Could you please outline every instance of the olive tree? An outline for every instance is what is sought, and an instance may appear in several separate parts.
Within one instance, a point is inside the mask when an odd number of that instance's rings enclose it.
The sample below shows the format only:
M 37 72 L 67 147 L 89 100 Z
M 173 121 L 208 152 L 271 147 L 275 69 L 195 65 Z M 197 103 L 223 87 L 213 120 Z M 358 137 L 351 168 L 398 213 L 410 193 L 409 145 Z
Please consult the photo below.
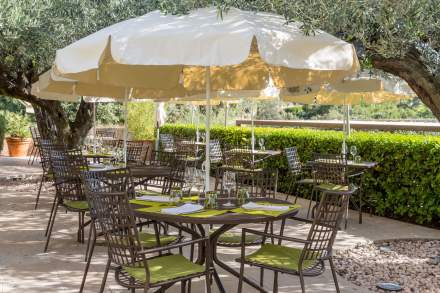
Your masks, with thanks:
M 0 94 L 10 96 L 30 102 L 34 107 L 41 130 L 54 130 L 54 135 L 72 144 L 80 142 L 91 127 L 91 105 L 81 102 L 73 121 L 69 121 L 59 102 L 39 100 L 30 93 L 32 81 L 37 80 L 39 74 L 48 69 L 53 61 L 55 50 L 113 23 L 158 9 L 165 13 L 184 14 L 192 9 L 212 5 L 218 8 L 220 18 L 231 6 L 247 10 L 272 12 L 283 15 L 287 22 L 300 21 L 305 34 L 312 34 L 318 29 L 324 30 L 354 44 L 363 66 L 379 69 L 404 79 L 439 120 L 440 118 L 440 6 L 439 0 L 267 0 L 116 0 L 87 1 L 77 0 L 41 0 L 37 1 L 21 0 L 0 0 L 0 81 Z

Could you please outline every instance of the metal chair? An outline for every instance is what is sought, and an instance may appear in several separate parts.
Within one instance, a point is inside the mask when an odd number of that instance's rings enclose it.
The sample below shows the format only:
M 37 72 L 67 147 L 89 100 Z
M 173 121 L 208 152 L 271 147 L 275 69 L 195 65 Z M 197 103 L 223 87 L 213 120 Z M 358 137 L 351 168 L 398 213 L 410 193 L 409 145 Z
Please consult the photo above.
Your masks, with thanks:
M 298 152 L 296 147 L 291 147 L 283 149 L 284 150 L 288 165 L 288 176 L 291 177 L 290 185 L 288 190 L 288 194 L 286 197 L 287 201 L 290 195 L 295 195 L 294 203 L 296 203 L 298 198 L 299 186 L 304 185 L 309 185 L 312 187 L 314 183 L 314 179 L 306 176 L 310 172 L 301 162 L 299 157 Z
M 348 195 L 350 200 L 352 195 L 356 193 L 359 187 L 349 183 L 349 171 L 346 157 L 339 154 L 315 154 L 313 156 L 313 160 L 311 166 L 315 182 L 312 193 L 312 200 L 315 194 L 315 201 L 319 201 L 319 195 L 323 193 L 332 194 L 344 194 Z M 348 206 L 347 204 L 345 216 L 345 228 L 347 227 L 348 217 Z M 310 200 L 309 210 L 310 212 L 310 206 L 311 202 Z
M 176 150 L 175 147 L 174 139 L 173 135 L 165 133 L 160 133 L 159 136 L 159 149 L 168 152 L 173 152 Z
M 43 187 L 44 183 L 53 182 L 54 178 L 53 179 L 53 174 L 50 162 L 50 154 L 51 150 L 58 149 L 64 149 L 65 147 L 64 145 L 55 143 L 51 140 L 43 139 L 39 137 L 37 139 L 40 150 L 40 162 L 43 172 L 40 179 L 36 199 L 35 208 L 37 210 L 42 187 Z M 45 234 L 47 236 L 47 229 Z
M 242 230 L 241 257 L 236 261 L 240 262 L 240 276 L 238 292 L 242 292 L 244 272 L 244 264 L 259 267 L 260 269 L 260 286 L 263 287 L 264 283 L 264 270 L 266 269 L 274 271 L 274 275 L 273 292 L 278 292 L 278 275 L 279 273 L 299 276 L 302 292 L 306 292 L 305 289 L 304 276 L 317 276 L 322 274 L 325 269 L 324 261 L 328 261 L 331 269 L 333 278 L 337 292 L 340 292 L 335 269 L 332 258 L 332 247 L 337 234 L 340 223 L 349 201 L 349 194 L 331 193 L 324 193 L 316 210 L 315 217 L 306 239 L 301 239 L 280 235 L 276 235 L 246 228 Z M 245 240 L 248 234 L 256 235 L 264 237 L 262 247 L 255 252 L 246 256 Z M 281 245 L 283 240 L 285 241 L 299 243 L 303 245 L 302 249 L 295 248 Z M 277 244 L 272 243 L 268 244 L 265 243 L 267 238 L 274 238 L 278 240 Z M 284 226 L 285 222 L 284 220 L 281 225 Z
M 58 207 L 62 207 L 69 211 L 76 212 L 78 213 L 79 225 L 77 235 L 78 242 L 84 243 L 84 227 L 91 223 L 89 222 L 84 222 L 85 215 L 89 208 L 82 188 L 81 179 L 81 172 L 88 171 L 88 166 L 86 158 L 83 157 L 80 150 L 69 150 L 66 147 L 58 149 L 55 148 L 50 150 L 50 165 L 53 172 L 56 192 L 55 198 L 53 203 L 51 215 L 49 219 L 47 233 L 47 238 L 44 250 L 45 253 L 48 247 L 57 213 Z
M 186 283 L 192 279 L 203 276 L 210 280 L 211 274 L 210 264 L 211 260 L 207 258 L 204 266 L 190 261 L 180 254 L 170 254 L 170 250 L 194 244 L 203 245 L 209 245 L 208 238 L 203 238 L 150 249 L 145 249 L 142 244 L 134 215 L 129 205 L 127 192 L 102 192 L 87 191 L 93 213 L 95 213 L 97 221 L 104 234 L 108 248 L 108 260 L 100 291 L 104 291 L 106 279 L 111 265 L 115 266 L 115 278 L 118 284 L 135 292 L 135 289 L 143 289 L 145 293 L 151 288 L 158 288 L 164 290 L 177 282 L 182 282 L 182 291 L 186 287 Z M 209 281 L 206 289 L 210 292 Z M 159 256 L 150 257 L 153 254 L 159 254 Z M 202 261 L 200 255 L 198 261 Z
M 89 206 L 92 206 L 90 198 L 88 196 L 90 192 L 101 193 L 117 193 L 126 192 L 130 185 L 130 174 L 129 169 L 125 168 L 118 169 L 83 172 L 82 177 L 82 182 L 85 187 L 85 191 Z M 90 209 L 91 224 L 86 252 L 86 265 L 80 289 L 80 293 L 83 291 L 88 271 L 91 261 L 98 236 L 104 236 L 103 231 L 97 220 L 97 215 L 95 209 Z M 182 238 L 174 235 L 159 235 L 156 238 L 156 233 L 139 232 L 141 243 L 144 248 L 153 248 L 178 242 Z M 151 222 L 143 222 L 141 223 L 137 223 L 137 226 L 149 224 Z M 159 231 L 156 223 L 153 223 L 155 231 Z
M 33 143 L 30 155 L 28 161 L 28 165 L 33 165 L 36 158 L 39 155 L 40 151 L 40 147 L 39 142 L 40 136 L 38 128 L 35 126 L 31 126 L 30 129 L 30 131 Z
M 248 191 L 250 198 L 276 198 L 278 179 L 278 170 L 274 169 L 265 169 L 257 173 L 250 173 L 246 171 L 235 171 L 236 185 L 236 190 L 245 188 Z M 226 247 L 241 247 L 241 234 L 232 232 L 226 232 L 218 237 L 218 245 Z M 262 240 L 262 237 L 254 235 L 248 235 L 245 242 L 245 246 L 251 246 L 261 244 Z M 264 231 L 273 233 L 273 223 L 265 225 Z M 225 187 L 222 185 L 220 193 L 225 195 Z

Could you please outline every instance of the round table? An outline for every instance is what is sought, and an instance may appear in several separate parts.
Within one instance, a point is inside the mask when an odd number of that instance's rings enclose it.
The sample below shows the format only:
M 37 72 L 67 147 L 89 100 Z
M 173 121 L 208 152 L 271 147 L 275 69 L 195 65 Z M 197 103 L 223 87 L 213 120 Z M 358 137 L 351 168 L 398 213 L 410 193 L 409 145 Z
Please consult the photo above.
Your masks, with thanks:
M 199 218 L 181 215 L 173 215 L 154 212 L 145 212 L 139 211 L 136 209 L 147 207 L 146 205 L 131 204 L 135 215 L 137 217 L 165 223 L 189 233 L 196 237 L 204 237 L 209 234 L 209 242 L 208 249 L 203 248 L 199 260 L 204 260 L 206 254 L 213 262 L 211 263 L 217 265 L 238 278 L 240 274 L 217 257 L 217 242 L 220 235 L 240 224 L 268 223 L 286 219 L 296 215 L 299 209 L 290 210 L 278 216 L 244 214 L 234 213 L 229 213 L 203 218 Z M 253 198 L 252 202 L 267 202 L 275 204 L 281 204 L 292 205 L 291 203 L 283 200 L 268 198 Z M 214 267 L 214 278 L 219 288 L 220 292 L 226 292 L 215 269 Z M 244 276 L 244 281 L 258 290 L 261 288 L 256 282 Z M 210 225 L 219 225 L 221 226 L 210 234 L 209 229 Z M 197 227 L 199 231 L 192 230 L 183 224 L 191 224 Z

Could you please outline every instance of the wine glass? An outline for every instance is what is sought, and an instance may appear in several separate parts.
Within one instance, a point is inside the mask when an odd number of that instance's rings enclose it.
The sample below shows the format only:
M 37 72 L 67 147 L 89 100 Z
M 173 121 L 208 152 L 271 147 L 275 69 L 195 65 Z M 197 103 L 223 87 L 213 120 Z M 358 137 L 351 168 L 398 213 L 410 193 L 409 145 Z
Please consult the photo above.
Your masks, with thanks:
M 260 150 L 264 151 L 265 149 L 265 142 L 264 138 L 259 138 L 258 144 L 259 143 Z
M 194 182 L 195 174 L 195 168 L 193 167 L 188 167 L 185 169 L 184 180 L 187 185 L 188 185 L 189 190 L 188 192 L 190 197 L 191 193 L 191 190 L 194 185 L 195 181 Z
M 203 192 L 204 187 L 205 183 L 204 172 L 201 170 L 196 169 L 195 172 L 195 186 L 199 193 L 201 195 Z
M 350 153 L 352 156 L 353 157 L 353 161 L 354 161 L 357 154 L 357 147 L 354 145 L 353 144 L 350 148 Z
M 228 194 L 228 199 L 227 203 L 224 204 L 224 206 L 233 206 L 233 204 L 231 202 L 231 192 L 236 186 L 235 173 L 230 171 L 226 171 L 223 176 L 224 184 L 224 188 L 227 190 Z

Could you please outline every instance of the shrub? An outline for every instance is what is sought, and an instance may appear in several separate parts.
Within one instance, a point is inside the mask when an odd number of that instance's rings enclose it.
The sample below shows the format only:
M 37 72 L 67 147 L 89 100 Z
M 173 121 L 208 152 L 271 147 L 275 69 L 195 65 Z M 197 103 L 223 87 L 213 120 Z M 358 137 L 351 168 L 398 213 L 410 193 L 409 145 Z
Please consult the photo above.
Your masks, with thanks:
M 128 128 L 130 132 L 132 132 L 134 140 L 139 140 L 154 139 L 155 127 L 155 107 L 153 102 L 138 102 L 134 103 L 128 103 Z
M 347 141 L 348 146 L 356 145 L 359 153 L 363 160 L 378 162 L 378 166 L 364 177 L 363 194 L 370 203 L 376 214 L 413 221 L 417 223 L 439 225 L 440 221 L 440 138 L 435 136 L 408 134 L 396 134 L 385 132 L 363 132 L 359 131 L 353 133 Z M 256 138 L 263 137 L 267 149 L 275 149 L 282 150 L 286 147 L 296 146 L 303 162 L 309 160 L 313 152 L 330 153 L 341 153 L 342 132 L 305 129 L 267 128 L 255 128 Z M 212 127 L 210 136 L 228 142 L 235 142 L 245 140 L 250 140 L 251 133 L 249 128 L 235 127 Z M 266 165 L 280 169 L 280 192 L 286 188 L 286 179 L 287 163 L 283 155 L 268 160 Z M 160 131 L 166 133 L 171 133 L 177 136 L 185 136 L 194 135 L 196 129 L 192 126 L 178 125 L 164 125 Z
M 9 136 L 13 137 L 22 138 L 26 138 L 30 137 L 30 132 L 29 128 L 30 124 L 30 121 L 27 116 L 25 116 L 21 114 L 10 112 L 5 112 L 6 114 L 5 119 L 6 117 L 6 132 Z

